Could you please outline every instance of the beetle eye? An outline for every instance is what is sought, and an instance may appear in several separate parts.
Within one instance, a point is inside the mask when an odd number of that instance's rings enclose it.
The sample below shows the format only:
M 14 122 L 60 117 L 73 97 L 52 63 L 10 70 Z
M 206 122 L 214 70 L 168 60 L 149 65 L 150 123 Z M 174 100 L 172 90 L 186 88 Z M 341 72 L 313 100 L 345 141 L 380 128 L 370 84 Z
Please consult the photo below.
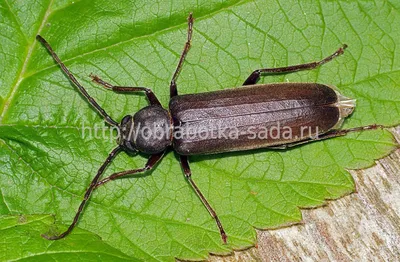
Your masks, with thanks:
M 131 141 L 123 139 L 120 144 L 126 152 L 128 152 L 132 154 L 136 154 L 138 151 L 135 146 Z

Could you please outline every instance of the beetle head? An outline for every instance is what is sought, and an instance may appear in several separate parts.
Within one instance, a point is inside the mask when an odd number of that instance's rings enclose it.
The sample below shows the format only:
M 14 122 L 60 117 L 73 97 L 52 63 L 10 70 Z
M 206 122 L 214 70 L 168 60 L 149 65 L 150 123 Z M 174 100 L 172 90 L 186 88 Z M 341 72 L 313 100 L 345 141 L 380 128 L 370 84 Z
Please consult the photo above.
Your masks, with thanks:
M 130 115 L 126 115 L 121 121 L 119 128 L 119 136 L 117 142 L 126 152 L 132 153 L 136 153 L 138 151 L 137 150 L 133 141 L 132 137 L 133 137 L 134 126 L 133 117 Z

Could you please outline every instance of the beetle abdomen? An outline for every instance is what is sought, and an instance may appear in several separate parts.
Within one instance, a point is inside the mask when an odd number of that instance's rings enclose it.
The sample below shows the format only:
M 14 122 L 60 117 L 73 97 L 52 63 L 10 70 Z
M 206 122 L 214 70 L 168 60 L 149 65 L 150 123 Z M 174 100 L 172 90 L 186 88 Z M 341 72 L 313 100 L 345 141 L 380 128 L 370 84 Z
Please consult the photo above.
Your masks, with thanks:
M 183 155 L 206 154 L 233 151 L 237 151 L 274 146 L 291 143 L 308 139 L 338 127 L 344 118 L 351 113 L 355 102 L 344 97 L 326 85 L 310 83 L 279 83 L 275 84 L 254 85 L 212 92 L 175 96 L 170 102 L 170 111 L 175 124 L 174 137 L 174 148 L 178 153 Z

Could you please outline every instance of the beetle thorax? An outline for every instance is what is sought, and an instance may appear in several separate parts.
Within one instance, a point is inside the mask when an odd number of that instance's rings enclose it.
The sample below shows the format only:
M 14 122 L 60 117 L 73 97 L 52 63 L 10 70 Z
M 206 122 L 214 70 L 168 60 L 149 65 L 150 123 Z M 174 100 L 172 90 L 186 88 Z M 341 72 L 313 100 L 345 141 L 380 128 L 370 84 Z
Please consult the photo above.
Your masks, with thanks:
M 144 153 L 150 154 L 154 154 L 162 152 L 169 146 L 171 145 L 173 128 L 168 111 L 159 106 L 150 105 L 138 111 L 134 116 L 126 116 L 121 122 L 121 127 L 120 144 L 129 151 L 133 148 Z

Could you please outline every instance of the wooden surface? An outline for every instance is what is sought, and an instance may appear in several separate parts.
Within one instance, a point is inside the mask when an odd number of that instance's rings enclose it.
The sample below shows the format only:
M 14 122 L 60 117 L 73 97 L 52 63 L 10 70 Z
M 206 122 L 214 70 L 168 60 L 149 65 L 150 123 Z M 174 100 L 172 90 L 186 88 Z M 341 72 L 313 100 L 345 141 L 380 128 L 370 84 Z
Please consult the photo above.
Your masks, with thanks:
M 210 261 L 354 261 L 400 261 L 400 150 L 398 149 L 387 157 L 376 162 L 375 166 L 367 169 L 350 171 L 355 181 L 357 192 L 334 201 L 329 201 L 326 206 L 314 209 L 302 210 L 303 218 L 302 224 L 286 228 L 266 231 L 258 231 L 258 248 L 251 248 L 247 250 L 235 252 L 230 256 L 210 256 Z M 391 130 L 395 136 L 397 141 L 400 142 L 400 127 Z

